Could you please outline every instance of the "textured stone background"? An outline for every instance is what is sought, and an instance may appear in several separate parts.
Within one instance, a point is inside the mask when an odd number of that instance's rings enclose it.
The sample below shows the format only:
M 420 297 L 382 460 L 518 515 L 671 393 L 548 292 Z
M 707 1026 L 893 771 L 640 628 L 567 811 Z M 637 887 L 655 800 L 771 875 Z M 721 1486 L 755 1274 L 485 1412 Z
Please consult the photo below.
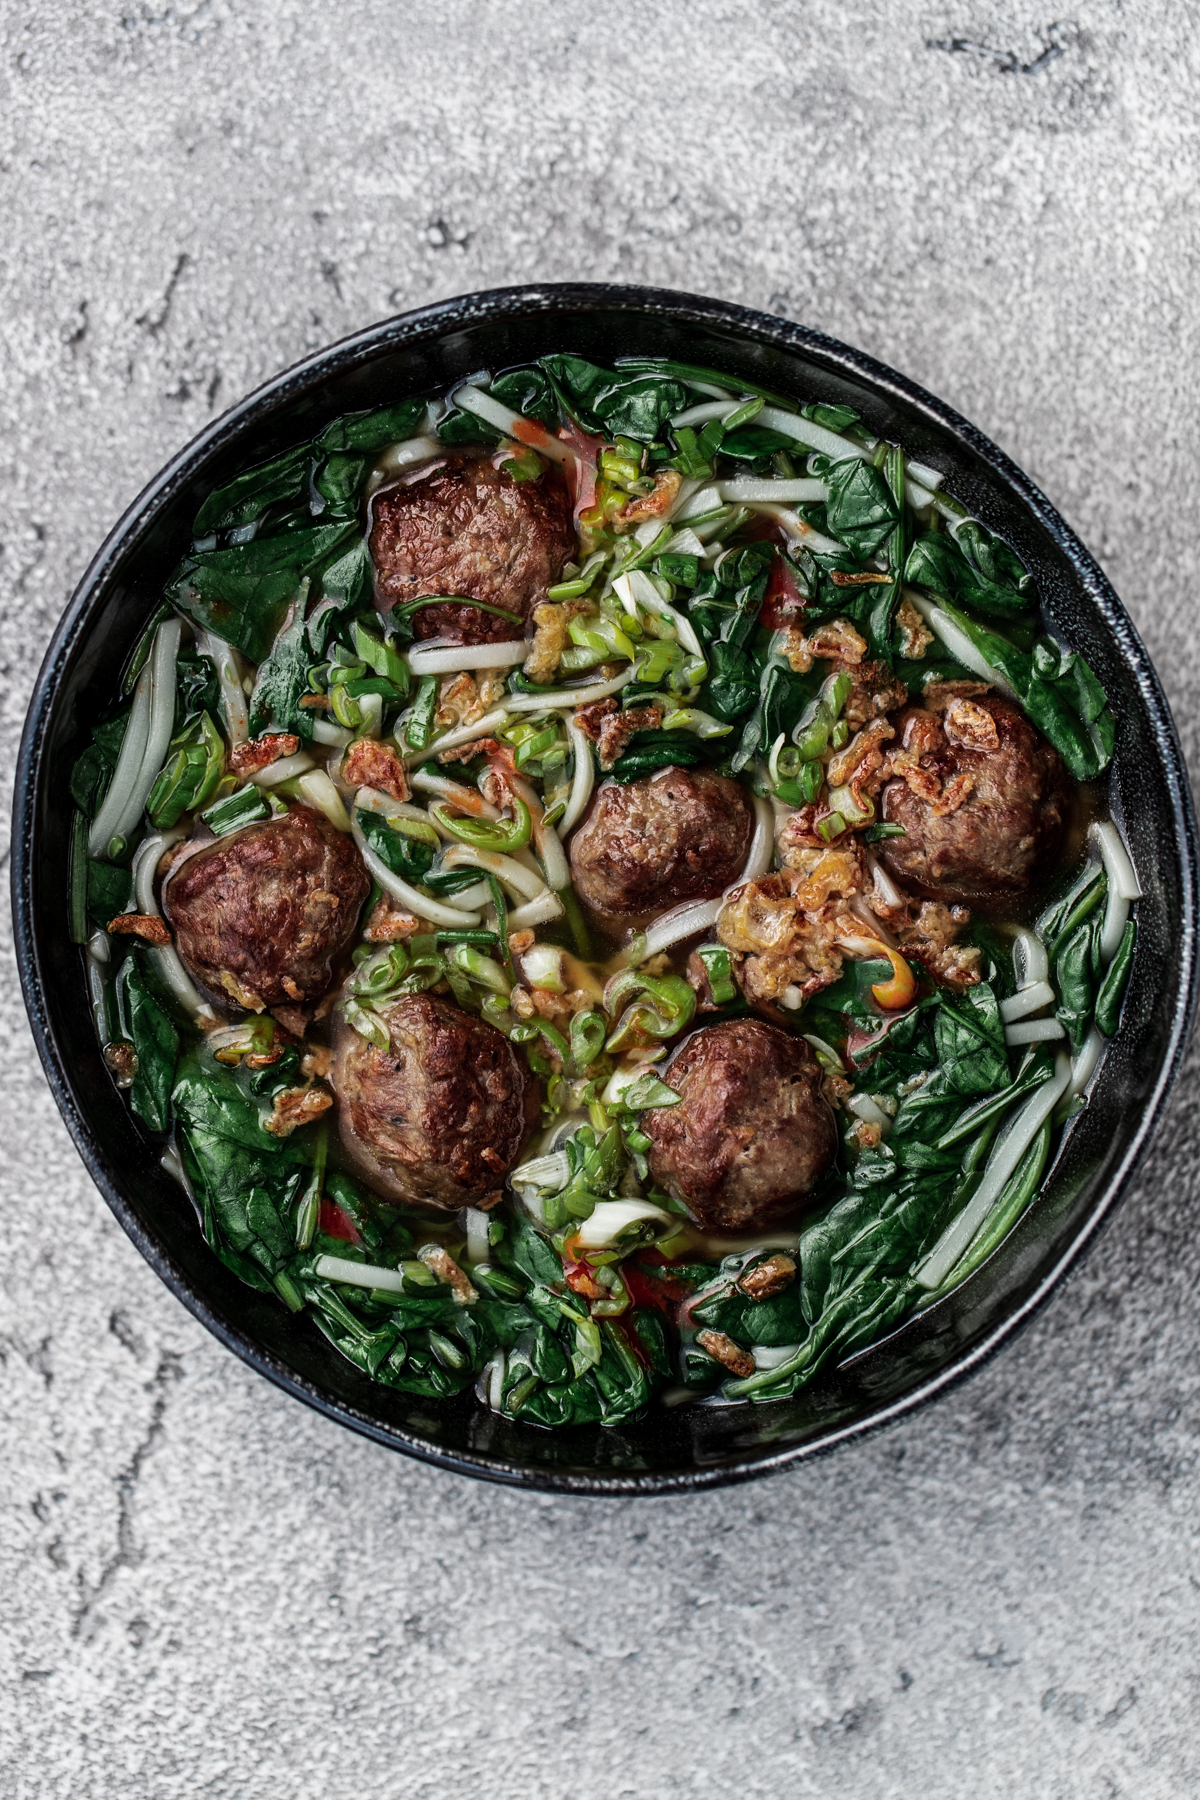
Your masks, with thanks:
M 816 1468 L 695 1501 L 540 1501 L 435 1473 L 360 1442 L 274 1393 L 207 1338 L 142 1265 L 84 1176 L 36 1070 L 6 946 L 0 1481 L 0 1792 L 5 1796 L 437 1797 L 464 1789 L 498 1800 L 810 1795 L 876 1800 L 1194 1796 L 1200 1786 L 1196 1131 L 1194 1069 L 1137 1191 L 1079 1277 L 999 1363 L 931 1411 Z M 897 365 L 972 417 L 1038 479 L 1106 565 L 1156 656 L 1189 749 L 1197 754 L 1194 538 L 1197 513 L 1197 11 L 1174 0 L 1086 0 L 1057 24 L 1048 5 L 856 0 L 585 6 L 574 0 L 316 5 L 298 0 L 4 0 L 1 132 L 4 441 L 0 451 L 4 774 L 46 639 L 93 547 L 146 480 L 206 419 L 284 364 L 389 312 L 477 286 L 563 277 L 647 281 L 746 301 L 821 326 Z

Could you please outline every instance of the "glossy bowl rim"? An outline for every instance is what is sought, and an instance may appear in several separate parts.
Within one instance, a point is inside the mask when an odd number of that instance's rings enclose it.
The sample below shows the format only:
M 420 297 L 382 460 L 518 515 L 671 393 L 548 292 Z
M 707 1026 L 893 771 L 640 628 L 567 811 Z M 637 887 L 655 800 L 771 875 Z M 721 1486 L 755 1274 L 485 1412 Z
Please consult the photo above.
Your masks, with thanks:
M 1094 1242 L 1123 1198 L 1147 1150 L 1181 1066 L 1197 1004 L 1197 838 L 1191 793 L 1178 737 L 1161 684 L 1128 614 L 1097 563 L 1036 485 L 997 446 L 948 405 L 876 359 L 813 329 L 737 304 L 673 291 L 602 283 L 517 285 L 462 295 L 388 318 L 321 349 L 273 376 L 208 424 L 152 478 L 122 514 L 87 567 L 52 637 L 34 686 L 19 755 L 14 795 L 11 879 L 17 961 L 33 1037 L 52 1093 L 86 1168 L 122 1227 L 166 1286 L 224 1346 L 284 1391 L 373 1441 L 458 1473 L 537 1491 L 599 1496 L 688 1493 L 753 1480 L 825 1454 L 907 1416 L 983 1366 L 1033 1318 Z M 504 318 L 598 308 L 663 316 L 678 324 L 722 328 L 761 344 L 808 353 L 925 415 L 935 429 L 959 440 L 1031 512 L 1073 568 L 1138 685 L 1167 786 L 1180 858 L 1181 975 L 1165 1054 L 1125 1157 L 1102 1187 L 1074 1238 L 1034 1288 L 982 1337 L 940 1370 L 876 1411 L 797 1445 L 708 1467 L 649 1473 L 528 1467 L 488 1453 L 452 1451 L 400 1427 L 386 1426 L 299 1376 L 250 1336 L 221 1319 L 176 1260 L 142 1223 L 125 1194 L 120 1170 L 110 1165 L 72 1091 L 61 1048 L 49 1023 L 32 910 L 31 878 L 35 839 L 34 812 L 42 757 L 65 667 L 126 548 L 204 460 L 273 408 L 397 345 Z

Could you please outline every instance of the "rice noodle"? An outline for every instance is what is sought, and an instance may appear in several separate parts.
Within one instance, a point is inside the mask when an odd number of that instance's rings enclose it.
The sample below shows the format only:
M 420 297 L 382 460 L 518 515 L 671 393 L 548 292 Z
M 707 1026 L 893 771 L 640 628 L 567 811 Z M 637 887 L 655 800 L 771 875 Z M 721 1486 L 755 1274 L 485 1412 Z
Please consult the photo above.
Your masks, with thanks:
M 847 546 L 818 532 L 804 521 L 793 511 L 785 507 L 776 505 L 764 505 L 755 509 L 777 521 L 790 536 L 812 551 L 819 554 L 839 554 L 845 552 Z
M 571 791 L 566 810 L 557 828 L 560 841 L 564 840 L 582 816 L 587 807 L 594 787 L 595 771 L 590 742 L 573 717 L 567 720 L 567 732 L 575 760 Z
M 546 827 L 544 807 L 532 786 L 524 780 L 514 780 L 511 784 L 516 794 L 523 800 L 530 811 L 535 848 L 544 870 L 546 883 L 552 891 L 560 892 L 570 886 L 571 876 L 560 838 L 554 829 Z
M 472 724 L 458 727 L 437 738 L 423 749 L 406 752 L 404 759 L 407 765 L 435 759 L 442 751 L 461 747 L 479 738 L 492 735 L 506 723 L 508 716 L 507 707 L 500 706 L 485 714 Z
M 405 1290 L 403 1273 L 397 1269 L 363 1263 L 336 1256 L 322 1254 L 315 1259 L 312 1270 L 320 1278 L 345 1284 L 403 1295 Z
M 1049 963 L 1046 947 L 1039 937 L 1024 928 L 1019 928 L 1014 936 L 1013 953 L 1014 970 L 1018 986 L 1022 990 L 1047 983 Z
M 1065 1037 L 1064 1027 L 1056 1018 L 1042 1019 L 1030 1019 L 1026 1018 L 1005 1026 L 1005 1044 L 1014 1047 L 1034 1043 L 1053 1042 Z
M 541 424 L 520 414 L 468 383 L 458 388 L 451 397 L 454 405 L 483 419 L 521 444 L 537 451 L 564 465 L 574 464 L 577 459 L 576 452 L 569 444 L 554 436 Z
M 1130 914 L 1130 901 L 1118 894 L 1110 884 L 1100 940 L 1100 956 L 1105 965 L 1112 961 L 1120 945 Z
M 778 503 L 788 505 L 809 502 L 823 503 L 828 497 L 829 489 L 826 483 L 812 479 L 763 479 L 751 477 L 739 477 L 719 482 L 718 487 L 722 499 L 727 503 L 744 504 Z
M 915 1274 L 916 1283 L 930 1291 L 939 1287 L 974 1240 L 1028 1149 L 1064 1093 L 1071 1078 L 1071 1063 L 1065 1055 L 1059 1054 L 1054 1075 L 1040 1086 L 1015 1116 L 1008 1131 L 994 1147 L 979 1185 L 969 1203 L 949 1226 Z
M 436 831 L 436 824 L 427 810 L 407 802 L 398 802 L 393 797 L 373 788 L 365 786 L 356 790 L 353 796 L 353 804 L 357 808 L 375 813 L 389 820 L 406 820 L 425 825 Z
M 939 487 L 944 477 L 940 472 L 910 457 L 906 459 L 906 473 L 928 491 L 931 499 L 935 490 Z
M 754 423 L 793 438 L 836 461 L 852 458 L 864 460 L 869 458 L 870 452 L 862 445 L 800 416 L 775 406 L 766 406 L 757 416 Z
M 505 706 L 510 713 L 548 711 L 585 705 L 617 693 L 633 679 L 634 669 L 630 666 L 605 682 L 594 682 L 574 688 L 556 688 L 543 695 L 527 695 L 513 694 L 505 697 Z
M 503 1388 L 507 1363 L 507 1352 L 501 1348 L 486 1366 L 486 1403 L 494 1412 L 501 1412 L 503 1405 Z
M 547 887 L 543 887 L 539 895 L 509 912 L 508 923 L 510 928 L 515 930 L 528 928 L 560 918 L 565 914 L 561 899 Z
M 137 911 L 146 916 L 162 917 L 154 885 L 158 863 L 164 851 L 186 836 L 183 827 L 175 827 L 168 831 L 152 834 L 139 847 L 132 866 L 134 896 Z M 215 1019 L 215 1012 L 193 983 L 173 945 L 148 947 L 149 959 L 163 983 L 186 1012 L 202 1023 Z
M 754 797 L 755 827 L 746 864 L 738 878 L 737 885 L 759 879 L 770 871 L 774 854 L 774 812 L 768 800 L 757 793 Z
M 722 908 L 723 901 L 719 899 L 707 902 L 689 902 L 664 913 L 649 926 L 645 933 L 642 960 L 648 960 L 681 940 L 713 927 Z
M 110 944 L 104 933 L 97 931 L 88 940 L 86 952 L 86 972 L 94 1026 L 101 1049 L 106 1049 L 111 1041 L 108 1021 L 106 968 L 111 958 Z
M 443 856 L 441 866 L 446 869 L 479 868 L 493 875 L 510 891 L 524 900 L 533 900 L 540 897 L 546 890 L 546 883 L 540 874 L 530 870 L 510 855 L 483 850 L 466 844 L 457 843 L 449 846 Z
M 1018 993 L 999 1003 L 1000 1019 L 1007 1025 L 1039 1011 L 1057 1000 L 1055 989 L 1046 981 L 1042 980 L 1022 987 Z
M 1064 1098 L 1073 1099 L 1085 1089 L 1094 1074 L 1104 1050 L 1106 1041 L 1097 1027 L 1093 1026 L 1073 1062 L 1070 1080 Z
M 672 429 L 689 428 L 707 423 L 711 420 L 729 418 L 735 411 L 740 410 L 741 402 L 722 399 L 702 402 L 690 406 L 670 418 Z
M 464 888 L 446 897 L 446 903 L 452 907 L 464 911 L 481 910 L 490 904 L 492 899 L 491 889 L 486 882 L 481 881 L 468 888 Z
M 150 668 L 148 662 L 140 674 L 135 690 L 132 707 L 113 776 L 107 794 L 89 830 L 88 851 L 92 858 L 107 857 L 109 844 L 118 833 L 116 828 L 126 808 L 144 759 L 150 716 Z
M 1093 823 L 1089 833 L 1089 841 L 1102 857 L 1108 878 L 1110 890 L 1126 901 L 1141 899 L 1142 890 L 1124 845 L 1115 825 L 1110 821 Z
M 211 630 L 206 629 L 195 632 L 198 649 L 213 662 L 219 682 L 226 733 L 232 747 L 249 740 L 249 730 L 247 701 L 243 682 L 246 672 L 239 651 Z
M 261 789 L 268 790 L 282 785 L 296 776 L 306 774 L 314 768 L 314 759 L 307 751 L 299 751 L 253 772 L 250 777 L 250 783 Z
M 418 768 L 410 776 L 410 785 L 414 790 L 430 792 L 480 819 L 497 820 L 501 815 L 499 810 L 474 790 L 448 777 L 438 776 Z M 436 826 L 438 821 L 430 819 Z
M 524 639 L 469 645 L 417 645 L 408 650 L 408 661 L 413 674 L 417 676 L 504 667 L 524 661 L 529 651 L 529 644 Z
M 479 915 L 447 906 L 421 893 L 389 869 L 369 844 L 356 817 L 352 821 L 352 832 L 367 870 L 382 889 L 408 910 L 431 923 L 449 928 L 474 927 L 480 923 Z
M 446 455 L 446 447 L 431 435 L 423 434 L 393 444 L 381 453 L 372 472 L 380 486 L 391 477 L 422 462 Z
M 317 718 L 313 723 L 313 740 L 320 745 L 342 748 L 347 747 L 354 738 L 353 732 L 330 721 Z

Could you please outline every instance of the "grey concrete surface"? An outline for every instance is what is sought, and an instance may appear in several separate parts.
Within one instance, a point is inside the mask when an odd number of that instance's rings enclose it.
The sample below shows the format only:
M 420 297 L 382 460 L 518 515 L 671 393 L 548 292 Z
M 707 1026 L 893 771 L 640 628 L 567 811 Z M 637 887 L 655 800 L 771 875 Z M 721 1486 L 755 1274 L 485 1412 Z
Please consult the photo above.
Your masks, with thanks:
M 34 1065 L 7 939 L 2 970 L 4 1255 L 0 1260 L 0 1796 L 486 1797 L 497 1800 L 814 1795 L 869 1800 L 1157 1800 L 1200 1792 L 1200 1505 L 1196 1218 L 1200 1082 L 1193 1064 L 1139 1187 L 1078 1278 L 995 1366 L 932 1410 L 819 1466 L 735 1491 L 657 1503 L 538 1500 L 448 1477 L 369 1447 L 282 1398 L 207 1338 L 142 1265 L 84 1175 Z M 646 281 L 743 300 L 817 325 L 888 360 L 963 410 L 1034 474 L 1106 565 L 1157 658 L 1191 756 L 1199 755 L 1195 549 L 1200 384 L 1196 7 L 1166 0 L 1080 0 L 1064 18 L 1039 0 L 616 5 L 264 0 L 3 0 L 0 149 L 4 436 L 0 456 L 4 779 L 46 638 L 92 550 L 128 499 L 214 413 L 297 356 L 392 311 L 478 286 L 562 277 Z

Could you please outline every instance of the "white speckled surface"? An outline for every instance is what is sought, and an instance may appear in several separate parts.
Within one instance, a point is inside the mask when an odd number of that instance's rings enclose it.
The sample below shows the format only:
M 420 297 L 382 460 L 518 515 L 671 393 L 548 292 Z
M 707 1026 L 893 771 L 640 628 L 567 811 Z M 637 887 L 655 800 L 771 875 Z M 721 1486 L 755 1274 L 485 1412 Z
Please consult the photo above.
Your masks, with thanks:
M 862 1800 L 1179 1800 L 1200 1790 L 1200 1502 L 1194 1065 L 1139 1186 L 1084 1269 L 1025 1336 L 968 1387 L 886 1435 L 788 1477 L 686 1501 L 539 1500 L 437 1474 L 362 1443 L 284 1399 L 209 1340 L 141 1263 L 85 1177 L 36 1071 L 7 946 L 3 966 L 5 1246 L 0 1273 L 0 1795 L 138 1800 L 480 1793 L 497 1800 L 813 1795 Z M 1065 22 L 1026 0 L 917 6 L 862 0 L 592 8 L 575 0 L 317 7 L 294 0 L 97 0 L 39 8 L 2 4 L 0 585 L 6 777 L 42 648 L 73 584 L 117 512 L 203 421 L 285 363 L 386 313 L 469 288 L 565 277 L 642 281 L 742 300 L 813 323 L 889 361 L 973 418 L 1037 479 L 1107 567 L 1153 651 L 1193 758 L 1200 684 L 1193 587 L 1200 379 L 1196 16 L 1168 0 L 1084 0 Z

